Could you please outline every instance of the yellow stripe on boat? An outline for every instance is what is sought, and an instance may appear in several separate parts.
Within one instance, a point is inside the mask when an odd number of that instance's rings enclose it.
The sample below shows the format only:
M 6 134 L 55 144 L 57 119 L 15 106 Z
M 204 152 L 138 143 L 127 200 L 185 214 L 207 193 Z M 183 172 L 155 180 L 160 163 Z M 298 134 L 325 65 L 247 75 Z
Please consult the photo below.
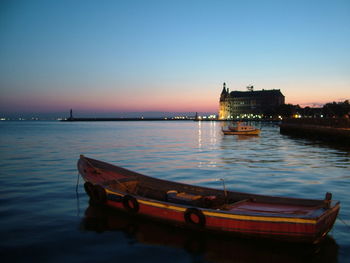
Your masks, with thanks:
M 144 204 L 153 206 L 163 208 L 169 209 L 177 211 L 184 212 L 186 211 L 186 208 L 176 206 L 172 205 L 162 204 L 164 203 L 158 203 L 150 201 L 142 200 L 138 200 L 138 202 Z
M 203 214 L 206 215 L 217 217 L 228 218 L 232 219 L 245 220 L 255 221 L 276 222 L 300 223 L 316 224 L 316 220 L 312 219 L 293 218 L 275 217 L 252 216 L 239 215 L 235 214 L 220 213 L 207 211 L 203 211 Z
M 125 196 L 122 194 L 120 194 L 110 190 L 106 188 L 104 188 L 107 194 L 117 195 L 120 196 Z

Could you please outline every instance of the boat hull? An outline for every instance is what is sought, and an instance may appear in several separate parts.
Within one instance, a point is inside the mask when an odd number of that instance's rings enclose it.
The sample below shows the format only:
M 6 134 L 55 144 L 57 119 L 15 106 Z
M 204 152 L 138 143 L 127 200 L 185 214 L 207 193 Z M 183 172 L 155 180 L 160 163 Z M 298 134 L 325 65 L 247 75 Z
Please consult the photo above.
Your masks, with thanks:
M 318 243 L 324 238 L 333 226 L 340 208 L 339 202 L 327 201 L 327 208 L 323 207 L 324 201 L 304 199 L 277 198 L 273 197 L 231 192 L 227 193 L 229 197 L 238 196 L 243 200 L 234 203 L 230 206 L 226 205 L 225 210 L 198 206 L 191 203 L 172 202 L 168 200 L 156 199 L 157 192 L 155 188 L 150 196 L 135 190 L 128 178 L 135 178 L 145 184 L 156 183 L 160 188 L 164 187 L 172 189 L 185 189 L 189 191 L 199 191 L 219 196 L 221 190 L 199 187 L 166 181 L 142 175 L 122 168 L 84 157 L 81 157 L 78 162 L 78 170 L 86 182 L 84 187 L 93 202 L 125 211 L 132 214 L 146 216 L 172 224 L 207 231 L 212 231 L 249 237 L 264 238 L 294 242 Z M 129 185 L 121 188 L 122 180 L 126 180 Z M 298 211 L 299 215 L 295 215 L 294 211 Z M 192 197 L 191 202 L 196 198 Z
M 222 130 L 225 135 L 259 135 L 260 133 L 260 129 L 254 129 L 256 130 L 244 131 L 238 131 L 226 130 Z

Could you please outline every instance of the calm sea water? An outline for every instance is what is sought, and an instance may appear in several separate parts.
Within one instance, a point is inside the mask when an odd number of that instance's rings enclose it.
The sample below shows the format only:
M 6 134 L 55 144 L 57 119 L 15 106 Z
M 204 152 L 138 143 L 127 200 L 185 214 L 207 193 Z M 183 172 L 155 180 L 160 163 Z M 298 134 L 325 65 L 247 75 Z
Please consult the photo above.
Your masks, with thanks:
M 123 262 L 308 262 L 350 262 L 350 150 L 343 149 L 281 135 L 277 125 L 256 123 L 263 130 L 260 137 L 222 136 L 220 122 L 78 122 L 74 123 L 54 122 L 10 122 L 2 121 L 0 125 L 0 253 L 3 262 L 98 262 L 104 261 Z M 80 154 L 116 164 L 155 177 L 222 189 L 220 178 L 224 178 L 228 189 L 261 194 L 322 199 L 327 191 L 333 192 L 333 199 L 342 201 L 340 216 L 329 236 L 321 246 L 315 248 L 199 234 L 147 221 L 142 221 L 111 211 L 90 206 L 81 181 L 76 192 L 77 178 L 76 162 Z

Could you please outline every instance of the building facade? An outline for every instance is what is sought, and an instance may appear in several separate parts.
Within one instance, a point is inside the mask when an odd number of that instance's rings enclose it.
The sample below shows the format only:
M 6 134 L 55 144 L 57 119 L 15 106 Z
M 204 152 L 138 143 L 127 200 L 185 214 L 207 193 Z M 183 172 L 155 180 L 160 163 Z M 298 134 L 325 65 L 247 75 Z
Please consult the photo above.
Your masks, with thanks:
M 223 120 L 227 119 L 246 118 L 256 118 L 270 112 L 275 108 L 285 103 L 285 98 L 279 89 L 277 90 L 260 90 L 254 91 L 252 86 L 248 86 L 246 91 L 234 91 L 230 92 L 225 83 L 223 85 L 223 89 L 220 96 L 219 119 Z

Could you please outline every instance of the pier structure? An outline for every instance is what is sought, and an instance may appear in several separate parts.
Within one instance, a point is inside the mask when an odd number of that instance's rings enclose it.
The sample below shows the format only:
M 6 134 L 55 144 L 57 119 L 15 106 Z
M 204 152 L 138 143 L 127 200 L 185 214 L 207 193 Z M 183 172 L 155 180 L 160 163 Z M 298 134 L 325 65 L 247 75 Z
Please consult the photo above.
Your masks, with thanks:
M 280 125 L 280 133 L 282 134 L 291 135 L 304 138 L 315 139 L 345 146 L 350 148 L 350 119 L 346 118 L 299 118 L 295 119 L 284 119 Z

